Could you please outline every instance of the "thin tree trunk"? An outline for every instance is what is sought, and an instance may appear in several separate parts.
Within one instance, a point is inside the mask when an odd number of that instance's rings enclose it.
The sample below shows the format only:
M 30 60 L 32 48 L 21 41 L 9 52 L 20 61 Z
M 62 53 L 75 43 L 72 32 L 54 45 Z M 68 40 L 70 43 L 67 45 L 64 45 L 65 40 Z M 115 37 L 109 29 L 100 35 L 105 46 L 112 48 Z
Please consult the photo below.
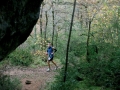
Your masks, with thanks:
M 90 64 L 89 52 L 89 43 L 90 37 L 91 25 L 91 20 L 90 20 L 88 25 L 89 29 L 88 27 L 88 31 L 87 44 L 87 51 L 86 55 L 86 59 Z
M 36 34 L 37 29 L 35 24 L 34 30 L 35 38 L 34 43 L 36 42 L 37 36 L 37 32 Z M 33 46 L 34 52 L 36 51 L 35 46 Z
M 81 26 L 81 30 L 83 27 L 83 16 L 81 12 L 80 20 Z
M 59 27 L 57 32 L 56 30 L 56 36 L 55 45 L 56 49 L 57 47 L 58 35 Z
M 88 16 L 87 5 L 85 8 L 85 12 L 87 16 L 85 19 L 85 23 L 87 28 L 89 27 L 88 19 L 89 15 Z
M 44 38 L 46 41 L 47 36 L 45 35 L 47 35 L 47 31 L 48 19 L 47 11 L 45 12 L 46 20 L 45 30 L 45 34 Z
M 58 37 L 58 31 L 56 34 L 56 47 L 57 49 L 57 45 Z
M 66 55 L 66 60 L 65 67 L 64 78 L 64 82 L 66 82 L 67 71 L 68 61 L 68 56 L 69 46 L 71 35 L 73 23 L 74 16 L 76 3 L 76 0 L 74 0 L 74 4 L 72 16 L 71 22 L 69 35 L 67 44 Z
M 35 40 L 37 36 L 36 30 L 37 31 L 36 25 L 35 24 L 34 30 Z
M 52 38 L 52 46 L 54 43 L 54 32 L 55 30 L 54 19 L 55 21 L 54 16 L 54 10 L 52 11 L 53 23 L 53 27 Z
M 42 30 L 43 32 L 42 27 L 42 17 L 43 9 L 43 5 L 41 5 L 41 9 L 40 12 L 41 10 L 40 17 L 40 31 L 41 43 L 41 50 L 43 50 L 43 46 L 42 35 Z
M 86 42 L 87 46 L 86 55 L 86 59 L 90 64 L 90 60 L 89 55 L 90 54 L 89 50 L 89 46 L 90 36 L 91 28 L 91 24 L 97 13 L 100 9 L 100 6 L 98 6 L 97 10 L 92 16 L 90 20 L 89 15 L 88 16 L 89 22 L 87 22 L 88 20 L 86 22 L 86 27 L 88 27 L 88 31 L 87 44 Z M 87 8 L 88 7 L 84 7 L 86 8 L 86 13 L 88 13 Z M 99 5 L 102 5 L 102 1 L 101 4 Z
M 40 34 L 42 37 L 42 17 L 43 9 L 43 5 L 41 5 L 41 9 L 40 12 L 41 10 L 40 17 Z

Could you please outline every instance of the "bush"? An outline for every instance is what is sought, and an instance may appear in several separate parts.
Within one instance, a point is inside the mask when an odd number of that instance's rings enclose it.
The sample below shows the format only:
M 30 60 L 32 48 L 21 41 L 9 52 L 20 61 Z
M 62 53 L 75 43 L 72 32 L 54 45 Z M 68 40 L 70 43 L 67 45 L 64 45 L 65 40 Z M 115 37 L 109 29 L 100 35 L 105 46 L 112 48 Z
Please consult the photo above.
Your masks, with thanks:
M 62 71 L 59 71 L 59 75 L 56 76 L 55 81 L 51 83 L 51 81 L 48 88 L 50 89 L 48 90 L 80 90 L 78 89 L 77 89 L 79 84 L 79 83 L 76 79 L 76 77 L 78 73 L 77 74 L 76 70 L 72 69 L 71 70 L 69 66 L 69 69 L 67 73 L 66 80 L 64 83 L 64 68 L 60 70 Z M 73 73 L 74 73 L 74 74 L 73 75 Z
M 0 78 L 0 90 L 21 90 L 20 83 L 21 82 L 17 79 L 10 79 L 10 77 L 9 76 L 5 76 L 1 75 Z
M 80 78 L 76 65 L 75 67 L 75 62 L 77 62 L 77 60 L 74 60 L 74 53 L 70 52 L 68 66 L 66 74 L 66 79 L 64 83 L 65 68 L 64 64 L 63 67 L 59 70 L 58 69 L 58 73 L 60 74 L 56 75 L 55 80 L 52 84 L 51 82 L 49 89 L 50 87 L 50 90 L 79 90 L 79 86 L 78 88 L 80 82 L 78 81 L 82 81 L 81 76 Z M 63 62 L 60 63 L 65 64 L 65 61 L 64 63 L 62 59 L 61 61 Z
M 70 47 L 70 51 L 74 52 L 74 55 L 78 57 L 83 56 L 86 52 L 86 43 L 81 43 L 76 40 L 73 40 L 71 43 Z
M 78 73 L 84 74 L 84 75 L 88 82 L 88 84 L 98 86 L 103 86 L 107 88 L 111 88 L 115 90 L 120 90 L 120 85 L 119 87 L 120 79 L 120 69 L 119 71 L 120 65 L 120 60 L 116 59 L 115 58 L 113 62 L 109 61 L 103 61 L 105 60 L 101 61 L 94 61 L 90 63 L 81 63 L 80 65 L 81 69 L 80 67 L 80 72 Z
M 11 64 L 16 65 L 25 66 L 29 66 L 33 61 L 31 53 L 29 51 L 20 49 L 17 49 L 9 55 L 9 57 Z

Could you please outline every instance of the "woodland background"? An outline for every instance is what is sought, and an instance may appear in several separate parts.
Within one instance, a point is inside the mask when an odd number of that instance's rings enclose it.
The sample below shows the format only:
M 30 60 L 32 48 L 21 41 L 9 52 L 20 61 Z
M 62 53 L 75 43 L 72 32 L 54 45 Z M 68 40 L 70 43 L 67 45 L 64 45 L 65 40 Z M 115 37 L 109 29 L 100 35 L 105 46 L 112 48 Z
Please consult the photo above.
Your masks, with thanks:
M 45 56 L 47 42 L 51 42 L 57 50 L 55 54 L 55 62 L 57 62 L 61 68 L 58 71 L 58 75 L 56 75 L 55 80 L 51 82 L 48 86 L 46 86 L 47 90 L 120 90 L 119 82 L 120 84 L 120 55 L 119 57 L 120 51 L 120 1 L 118 0 L 76 0 L 75 10 L 73 15 L 74 0 L 44 0 L 40 8 L 41 9 L 38 21 L 34 27 L 32 32 L 26 41 L 22 44 L 2 62 L 0 62 L 0 68 L 4 67 L 9 64 L 11 66 L 30 67 L 35 68 L 41 66 L 46 66 L 46 54 Z M 4 83 L 5 80 L 1 81 L 4 76 L 1 75 L 0 84 Z M 12 80 L 6 79 L 11 83 Z M 73 22 L 72 22 L 71 18 L 74 17 Z M 72 29 L 70 28 L 72 24 Z M 71 30 L 71 35 L 69 34 Z M 8 88 L 4 90 L 9 90 Z M 69 41 L 70 38 L 70 43 Z M 12 83 L 11 85 L 12 88 Z M 69 43 L 69 47 L 68 44 Z

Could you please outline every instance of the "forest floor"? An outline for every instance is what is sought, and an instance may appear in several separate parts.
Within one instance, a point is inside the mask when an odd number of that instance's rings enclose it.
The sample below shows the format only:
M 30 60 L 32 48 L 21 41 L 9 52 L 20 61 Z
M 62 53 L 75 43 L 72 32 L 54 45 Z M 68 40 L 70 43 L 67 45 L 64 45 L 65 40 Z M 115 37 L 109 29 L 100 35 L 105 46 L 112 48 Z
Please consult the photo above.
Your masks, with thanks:
M 43 66 L 35 68 L 25 67 L 9 67 L 11 66 L 7 67 L 6 71 L 4 71 L 5 76 L 6 75 L 10 75 L 12 77 L 19 79 L 21 82 L 22 90 L 45 90 L 45 88 L 48 82 L 52 82 L 54 80 L 54 76 L 57 74 L 57 70 L 54 69 L 54 66 L 50 66 L 52 67 L 52 70 L 49 72 L 46 71 L 48 67 L 49 66 Z M 30 84 L 26 84 L 26 81 L 30 81 L 32 83 Z

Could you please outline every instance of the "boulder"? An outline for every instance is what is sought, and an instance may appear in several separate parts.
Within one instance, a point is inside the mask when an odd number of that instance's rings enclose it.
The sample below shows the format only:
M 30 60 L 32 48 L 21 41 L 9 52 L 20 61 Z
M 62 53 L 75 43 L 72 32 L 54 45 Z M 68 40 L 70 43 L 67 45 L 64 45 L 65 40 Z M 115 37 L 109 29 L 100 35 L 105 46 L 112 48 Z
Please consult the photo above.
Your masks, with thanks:
M 2 60 L 10 53 L 14 50 L 21 44 L 25 41 L 30 34 L 39 17 L 40 7 L 41 4 L 43 0 L 1 0 L 0 3 L 0 61 Z

